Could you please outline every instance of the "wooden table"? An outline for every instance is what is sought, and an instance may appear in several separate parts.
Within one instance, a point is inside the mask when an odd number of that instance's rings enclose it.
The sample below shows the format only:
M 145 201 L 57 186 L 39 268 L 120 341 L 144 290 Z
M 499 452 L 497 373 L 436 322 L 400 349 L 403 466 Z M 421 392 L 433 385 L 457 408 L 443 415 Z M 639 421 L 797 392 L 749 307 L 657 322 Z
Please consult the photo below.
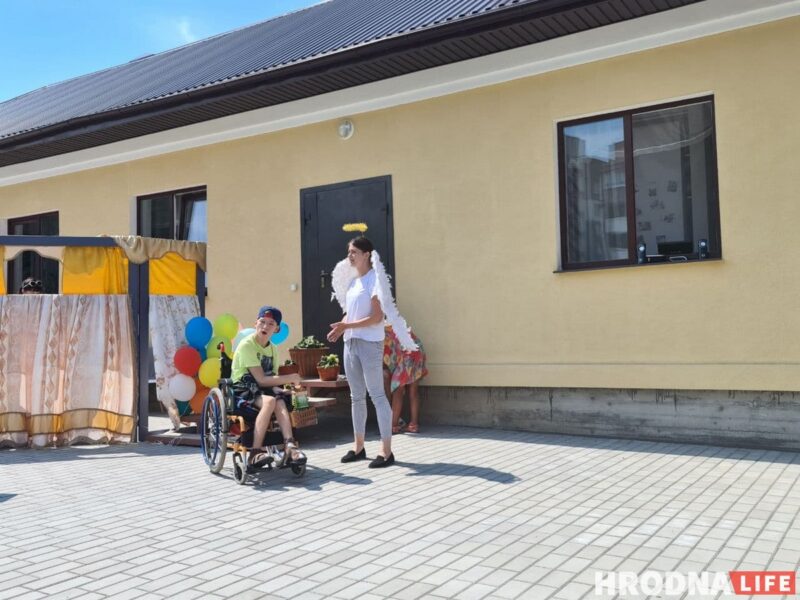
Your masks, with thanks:
M 335 397 L 324 398 L 316 395 L 321 390 L 340 390 L 349 389 L 349 384 L 345 376 L 340 375 L 338 379 L 334 381 L 324 381 L 318 378 L 304 378 L 301 382 L 308 390 L 308 394 L 311 406 L 322 407 L 334 405 L 338 402 Z

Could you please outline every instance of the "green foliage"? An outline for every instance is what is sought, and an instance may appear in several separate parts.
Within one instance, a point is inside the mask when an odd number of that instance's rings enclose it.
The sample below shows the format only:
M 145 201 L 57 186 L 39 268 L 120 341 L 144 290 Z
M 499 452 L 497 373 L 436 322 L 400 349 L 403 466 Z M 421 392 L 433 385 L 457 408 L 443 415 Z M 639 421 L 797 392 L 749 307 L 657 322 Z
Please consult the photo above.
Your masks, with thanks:
M 311 335 L 304 338 L 294 347 L 298 349 L 321 348 L 326 348 L 325 344 L 316 339 L 315 336 Z
M 329 354 L 322 357 L 318 364 L 319 367 L 324 367 L 326 368 L 331 367 L 336 367 L 340 364 L 338 354 Z

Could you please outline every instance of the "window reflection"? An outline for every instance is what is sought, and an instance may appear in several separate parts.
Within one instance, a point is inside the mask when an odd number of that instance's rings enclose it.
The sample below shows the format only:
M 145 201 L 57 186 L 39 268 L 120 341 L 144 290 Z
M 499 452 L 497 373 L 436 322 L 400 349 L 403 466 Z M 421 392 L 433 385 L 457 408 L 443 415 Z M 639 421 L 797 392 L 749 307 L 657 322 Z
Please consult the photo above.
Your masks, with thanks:
M 633 146 L 637 242 L 646 244 L 648 256 L 688 255 L 697 252 L 698 240 L 710 238 L 710 207 L 715 188 L 713 161 L 713 120 L 711 102 L 694 104 L 633 115 Z
M 627 259 L 628 251 L 624 161 L 625 157 L 623 119 L 618 118 L 572 126 L 564 128 L 564 138 L 566 177 L 567 248 L 570 263 L 579 263 Z

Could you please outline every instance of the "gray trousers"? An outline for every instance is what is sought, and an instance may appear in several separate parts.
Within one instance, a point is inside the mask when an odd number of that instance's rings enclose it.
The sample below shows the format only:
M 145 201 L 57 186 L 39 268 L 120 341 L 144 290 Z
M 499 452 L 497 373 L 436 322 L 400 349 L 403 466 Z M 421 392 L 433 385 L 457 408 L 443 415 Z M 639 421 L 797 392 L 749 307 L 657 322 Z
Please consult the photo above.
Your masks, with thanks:
M 383 342 L 371 342 L 356 338 L 344 341 L 344 364 L 351 392 L 353 428 L 355 435 L 364 437 L 367 417 L 366 393 L 368 392 L 376 411 L 380 434 L 382 441 L 391 438 L 391 408 L 385 393 L 383 381 Z

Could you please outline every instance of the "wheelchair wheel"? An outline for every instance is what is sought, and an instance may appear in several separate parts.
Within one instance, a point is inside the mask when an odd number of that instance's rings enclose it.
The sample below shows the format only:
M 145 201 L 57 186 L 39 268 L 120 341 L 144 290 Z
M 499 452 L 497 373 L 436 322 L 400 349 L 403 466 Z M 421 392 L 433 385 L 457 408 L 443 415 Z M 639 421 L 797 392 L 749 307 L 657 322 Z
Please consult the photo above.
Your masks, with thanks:
M 243 453 L 235 452 L 233 455 L 233 471 L 234 479 L 239 485 L 243 485 L 247 479 L 247 470 L 245 465 L 245 461 L 243 457 Z
M 204 402 L 201 419 L 201 433 L 200 440 L 203 457 L 211 472 L 217 474 L 222 470 L 227 450 L 228 430 L 228 425 L 224 399 L 219 389 L 213 388 L 209 393 Z
M 307 465 L 304 464 L 300 465 L 291 465 L 291 469 L 293 473 L 299 477 L 304 475 L 306 471 L 306 466 Z

